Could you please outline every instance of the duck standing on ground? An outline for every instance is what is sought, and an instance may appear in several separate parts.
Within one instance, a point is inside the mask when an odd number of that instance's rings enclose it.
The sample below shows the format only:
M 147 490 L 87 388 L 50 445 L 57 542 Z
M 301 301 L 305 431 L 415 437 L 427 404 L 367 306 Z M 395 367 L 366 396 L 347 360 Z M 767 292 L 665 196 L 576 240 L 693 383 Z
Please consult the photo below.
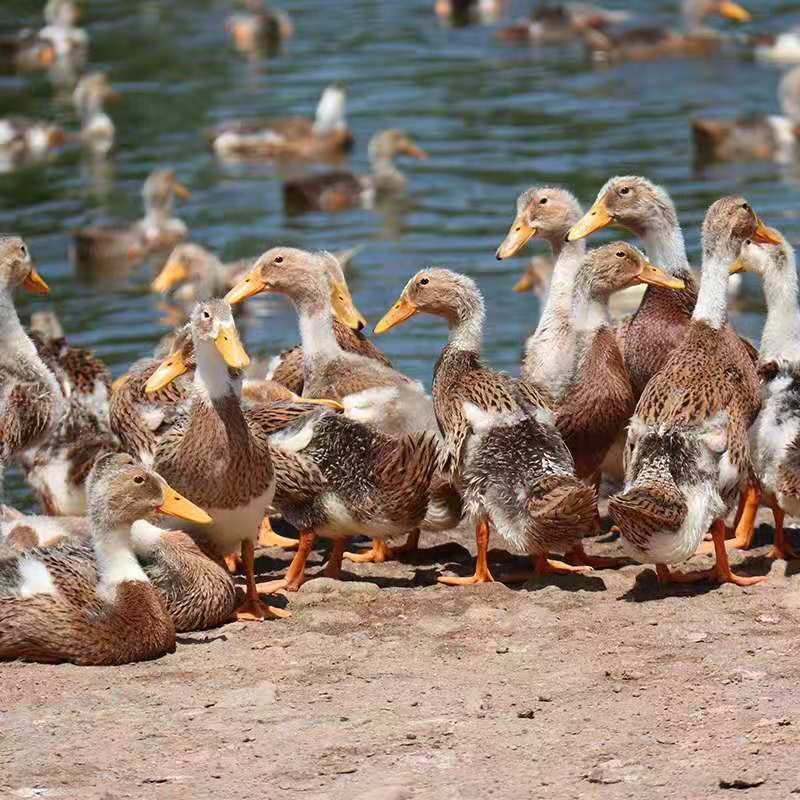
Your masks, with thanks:
M 283 192 L 286 208 L 290 211 L 316 211 L 336 212 L 359 206 L 371 209 L 380 198 L 400 195 L 406 190 L 407 180 L 394 163 L 395 156 L 404 155 L 419 159 L 427 158 L 427 154 L 404 133 L 396 128 L 376 133 L 370 141 L 368 149 L 371 171 L 370 175 L 359 175 L 346 171 L 332 171 L 285 182 Z
M 298 116 L 269 119 L 235 120 L 224 122 L 209 129 L 205 135 L 209 145 L 218 157 L 224 159 L 266 159 L 281 158 L 315 160 L 323 160 L 344 155 L 352 149 L 354 139 L 346 120 L 346 91 L 343 85 L 336 83 L 326 87 L 320 98 L 314 119 Z
M 117 454 L 100 458 L 89 477 L 89 516 L 96 562 L 88 561 L 70 550 L 57 547 L 25 552 L 16 558 L 0 561 L 0 658 L 47 662 L 67 661 L 82 665 L 113 665 L 152 659 L 175 650 L 175 629 L 160 592 L 146 577 L 131 548 L 131 526 L 137 520 L 159 511 L 200 524 L 210 522 L 208 515 L 168 486 L 161 476 L 135 463 L 130 456 Z
M 750 441 L 754 471 L 757 482 L 749 488 L 735 538 L 726 542 L 726 546 L 749 548 L 752 544 L 757 509 L 762 501 L 772 509 L 775 522 L 775 542 L 770 556 L 785 559 L 798 557 L 785 538 L 784 517 L 787 510 L 792 517 L 800 514 L 800 309 L 794 249 L 777 231 L 771 230 L 777 242 L 773 244 L 746 241 L 731 270 L 755 272 L 763 281 L 767 305 L 767 314 L 759 352 L 759 369 L 762 379 L 762 409 L 750 432 Z
M 480 360 L 484 313 L 483 299 L 475 283 L 465 276 L 442 268 L 421 269 L 408 283 L 400 297 L 374 329 L 379 334 L 419 313 L 429 313 L 446 318 L 450 331 L 449 340 L 435 367 L 433 389 L 436 417 L 443 437 L 442 470 L 462 492 L 466 510 L 476 528 L 477 560 L 474 574 L 467 578 L 439 577 L 441 583 L 460 585 L 493 581 L 487 557 L 491 525 L 514 550 L 534 557 L 535 573 L 584 571 L 586 567 L 574 567 L 546 558 L 549 551 L 567 552 L 593 527 L 594 490 L 575 477 L 573 461 L 557 430 L 546 393 L 526 381 L 516 380 L 485 367 Z
M 145 214 L 141 220 L 126 228 L 92 226 L 74 231 L 71 255 L 76 264 L 90 266 L 108 266 L 111 270 L 125 269 L 155 252 L 170 248 L 186 237 L 187 227 L 183 221 L 172 216 L 174 197 L 187 198 L 190 193 L 177 179 L 173 170 L 155 170 L 149 175 L 142 188 L 142 194 Z
M 703 265 L 700 290 L 690 325 L 660 371 L 651 379 L 640 398 L 629 429 L 626 456 L 626 483 L 623 491 L 609 499 L 609 512 L 618 526 L 628 553 L 640 562 L 655 563 L 660 581 L 706 579 L 748 586 L 763 579 L 735 576 L 730 569 L 725 542 L 725 519 L 751 472 L 748 430 L 761 409 L 760 390 L 755 364 L 732 347 L 726 329 L 726 287 L 729 271 L 746 239 L 777 243 L 777 236 L 763 225 L 744 198 L 731 196 L 716 201 L 708 210 L 702 227 Z M 699 574 L 675 575 L 668 567 L 692 556 L 709 528 L 713 538 L 716 560 L 714 569 Z

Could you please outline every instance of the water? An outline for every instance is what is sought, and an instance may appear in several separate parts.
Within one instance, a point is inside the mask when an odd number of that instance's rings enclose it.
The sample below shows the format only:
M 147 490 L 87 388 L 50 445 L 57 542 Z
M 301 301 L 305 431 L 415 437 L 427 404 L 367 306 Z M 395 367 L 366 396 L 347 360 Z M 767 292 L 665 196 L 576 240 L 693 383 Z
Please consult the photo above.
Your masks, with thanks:
M 349 278 L 357 304 L 373 323 L 393 302 L 410 275 L 422 266 L 445 265 L 476 277 L 487 300 L 486 356 L 496 366 L 515 371 L 522 339 L 537 320 L 538 305 L 534 297 L 510 292 L 524 259 L 495 262 L 494 251 L 510 224 L 517 192 L 537 182 L 565 184 L 588 204 L 610 174 L 639 173 L 667 186 L 679 209 L 691 257 L 697 263 L 699 225 L 706 207 L 722 193 L 744 192 L 762 216 L 796 242 L 800 235 L 797 212 L 798 168 L 765 163 L 718 166 L 699 174 L 692 169 L 688 119 L 695 114 L 734 114 L 745 110 L 776 111 L 775 89 L 780 73 L 775 68 L 736 58 L 624 64 L 607 70 L 587 64 L 580 47 L 514 47 L 495 40 L 492 27 L 447 28 L 434 18 L 431 0 L 286 0 L 297 34 L 276 58 L 249 61 L 232 50 L 223 23 L 233 4 L 222 0 L 86 1 L 83 22 L 91 37 L 90 67 L 105 70 L 124 98 L 109 109 L 118 129 L 118 148 L 106 168 L 97 168 L 77 150 L 65 151 L 50 164 L 0 176 L 0 229 L 24 235 L 53 293 L 46 300 L 19 297 L 21 315 L 52 303 L 73 342 L 93 348 L 119 375 L 132 360 L 148 353 L 166 328 L 148 285 L 155 266 L 147 264 L 118 280 L 90 284 L 77 281 L 67 254 L 70 229 L 100 221 L 131 221 L 140 214 L 140 184 L 153 167 L 172 166 L 193 195 L 177 208 L 192 237 L 228 259 L 257 254 L 275 244 L 334 249 L 363 245 Z M 312 113 L 322 86 L 336 79 L 349 89 L 349 120 L 357 139 L 351 167 L 366 171 L 366 142 L 374 130 L 403 127 L 429 152 L 429 160 L 400 163 L 409 176 L 410 196 L 400 209 L 287 217 L 283 212 L 279 181 L 272 165 L 224 167 L 206 150 L 200 129 L 222 119 L 267 114 Z M 446 333 L 437 321 L 421 317 L 381 339 L 381 345 L 400 369 L 427 382 Z M 13 113 L 57 119 L 74 130 L 78 122 L 44 76 L 0 76 L 0 116 Z M 262 313 L 244 322 L 246 342 L 253 353 L 275 352 L 297 340 L 296 315 L 276 299 Z M 797 4 L 750 0 L 756 19 L 745 29 L 780 31 L 800 21 Z M 39 27 L 42 1 L 2 0 L 0 28 Z M 648 11 L 651 19 L 676 25 L 675 1 L 618 0 L 607 5 Z M 757 286 L 746 276 L 756 302 L 734 318 L 742 333 L 757 338 L 763 319 Z M 10 501 L 25 503 L 24 491 L 11 481 Z M 528 9 L 525 2 L 515 4 L 512 18 Z

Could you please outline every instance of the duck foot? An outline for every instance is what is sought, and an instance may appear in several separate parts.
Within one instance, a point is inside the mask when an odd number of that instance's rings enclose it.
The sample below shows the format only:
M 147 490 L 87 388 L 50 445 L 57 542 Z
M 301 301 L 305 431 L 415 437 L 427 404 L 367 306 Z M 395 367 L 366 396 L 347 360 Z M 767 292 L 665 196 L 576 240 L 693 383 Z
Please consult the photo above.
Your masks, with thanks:
M 617 557 L 594 556 L 587 553 L 584 548 L 583 543 L 579 543 L 565 555 L 565 559 L 571 564 L 586 566 L 595 569 L 618 569 L 628 563 L 625 558 Z
M 240 572 L 242 568 L 242 562 L 240 556 L 235 553 L 224 556 L 224 562 L 227 569 L 231 574 L 236 574 Z
M 775 534 L 774 543 L 768 555 L 770 559 L 789 560 L 800 558 L 798 554 L 786 539 L 784 524 L 785 513 L 775 501 L 772 506 L 775 523 Z
M 355 563 L 382 563 L 389 560 L 394 560 L 401 556 L 416 555 L 419 551 L 420 530 L 416 530 L 409 534 L 404 544 L 394 547 L 389 546 L 382 540 L 373 539 L 370 549 L 356 553 L 345 552 L 344 557 Z
M 437 581 L 445 585 L 468 585 L 495 582 L 488 565 L 489 526 L 487 518 L 483 518 L 476 524 L 476 543 L 477 553 L 475 571 L 473 575 L 468 577 L 444 576 L 437 577 Z
M 267 619 L 284 619 L 292 616 L 291 612 L 278 607 L 270 606 L 262 601 L 257 595 L 255 598 L 246 598 L 240 606 L 235 610 L 235 616 L 238 621 L 259 621 Z
M 557 559 L 551 559 L 543 555 L 531 556 L 532 569 L 522 571 L 502 576 L 501 580 L 505 583 L 520 583 L 539 578 L 549 574 L 583 574 L 592 571 L 593 567 L 586 565 L 573 565 Z
M 755 532 L 755 522 L 761 499 L 761 492 L 759 484 L 749 484 L 742 494 L 737 512 L 738 520 L 733 538 L 725 540 L 726 549 L 751 549 Z M 710 533 L 711 541 L 706 541 L 698 547 L 696 554 L 710 554 L 715 552 L 715 547 L 713 539 L 713 532 Z
M 297 551 L 283 579 L 259 585 L 259 589 L 266 593 L 274 593 L 280 590 L 291 592 L 296 592 L 308 579 L 305 573 L 307 559 L 313 547 L 316 536 L 312 531 L 301 531 Z
M 296 549 L 298 546 L 298 540 L 283 536 L 275 532 L 272 527 L 269 517 L 265 517 L 262 523 L 259 531 L 258 544 L 263 547 L 280 547 L 288 549 Z
M 334 579 L 340 579 L 343 556 L 345 551 L 345 547 L 347 543 L 347 539 L 342 538 L 334 540 L 332 549 L 325 567 L 322 574 L 326 577 Z

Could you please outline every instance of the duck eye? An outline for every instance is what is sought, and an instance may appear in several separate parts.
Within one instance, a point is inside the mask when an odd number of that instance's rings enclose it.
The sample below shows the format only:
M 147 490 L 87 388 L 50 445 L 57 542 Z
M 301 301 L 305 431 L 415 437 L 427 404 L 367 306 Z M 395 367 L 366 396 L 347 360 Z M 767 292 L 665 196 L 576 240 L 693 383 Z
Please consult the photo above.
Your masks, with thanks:
M 133 478 L 134 483 L 138 484 L 140 485 L 144 483 L 144 477 L 140 475 L 138 475 Z
M 539 200 L 539 204 L 542 205 L 543 205 L 547 204 L 548 200 L 548 198 L 546 197 L 544 197 Z
M 211 317 L 210 313 L 208 311 L 204 311 L 203 314 L 204 319 L 210 319 Z
M 276 256 L 274 259 L 274 263 L 278 264 L 282 263 L 284 259 L 283 258 L 282 256 Z
M 750 211 L 750 207 L 748 203 L 747 204 L 746 202 L 742 204 L 741 208 L 746 211 Z
M 28 256 L 28 251 L 26 246 L 23 242 L 23 244 L 21 244 L 19 249 L 20 253 L 23 258 L 27 258 Z
M 749 246 L 752 244 L 752 240 L 748 239 L 743 243 L 747 246 Z
M 429 284 L 429 279 L 427 278 L 422 278 L 421 280 L 420 278 L 419 284 L 424 286 Z
M 631 191 L 629 187 L 623 187 L 619 190 L 621 195 L 626 195 L 630 193 L 630 191 Z

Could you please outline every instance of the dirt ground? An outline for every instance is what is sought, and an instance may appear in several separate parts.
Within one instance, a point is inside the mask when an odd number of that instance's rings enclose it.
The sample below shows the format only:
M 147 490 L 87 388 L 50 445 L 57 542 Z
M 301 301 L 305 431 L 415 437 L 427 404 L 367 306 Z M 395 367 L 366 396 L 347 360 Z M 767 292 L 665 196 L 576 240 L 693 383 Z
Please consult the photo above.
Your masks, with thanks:
M 498 584 L 459 588 L 434 585 L 437 574 L 449 568 L 467 574 L 472 546 L 468 532 L 422 540 L 427 550 L 416 563 L 347 566 L 345 581 L 313 580 L 288 601 L 294 616 L 288 621 L 229 625 L 213 631 L 180 636 L 177 652 L 153 662 L 114 668 L 85 668 L 14 663 L 0 666 L 0 798 L 200 800 L 204 798 L 402 800 L 406 798 L 637 798 L 800 798 L 800 575 L 800 563 L 769 562 L 765 557 L 772 530 L 762 525 L 756 549 L 731 559 L 742 573 L 769 574 L 768 583 L 750 588 L 697 586 L 661 589 L 651 569 L 639 566 L 531 582 L 514 589 Z M 270 549 L 258 559 L 263 581 L 281 574 L 292 554 Z M 500 551 L 492 552 L 496 575 L 514 564 Z M 616 554 L 619 544 L 592 541 L 589 551 Z

